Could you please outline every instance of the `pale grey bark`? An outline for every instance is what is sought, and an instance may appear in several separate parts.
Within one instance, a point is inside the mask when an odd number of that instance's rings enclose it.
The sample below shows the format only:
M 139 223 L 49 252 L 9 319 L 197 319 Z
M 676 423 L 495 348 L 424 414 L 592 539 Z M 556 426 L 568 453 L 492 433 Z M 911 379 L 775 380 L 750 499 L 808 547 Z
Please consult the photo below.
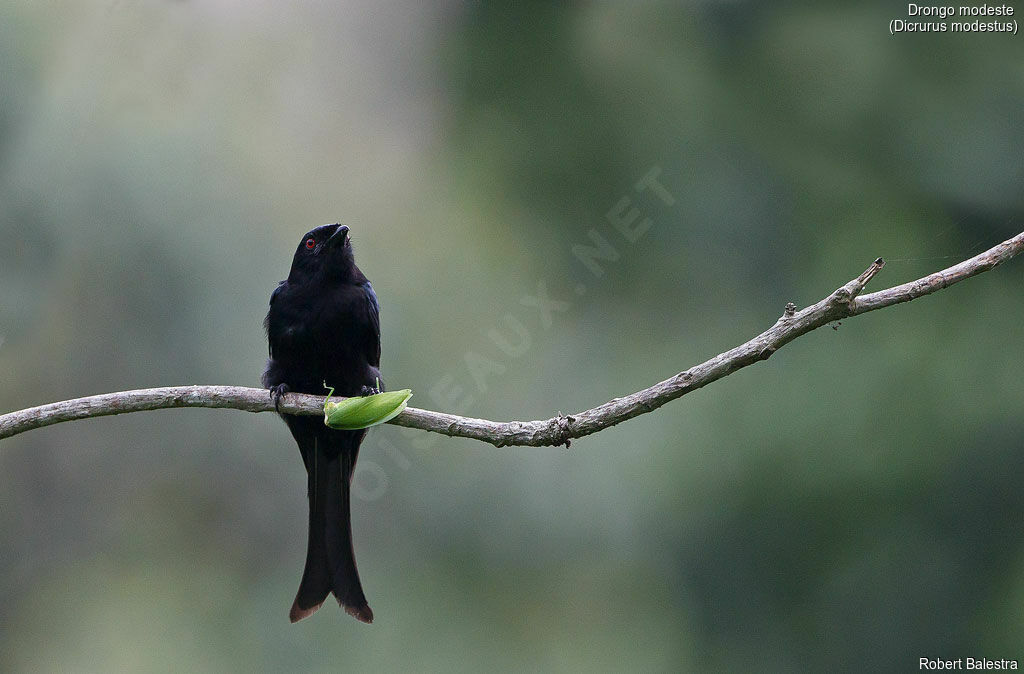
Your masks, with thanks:
M 499 447 L 508 445 L 537 446 L 568 445 L 570 440 L 591 434 L 646 413 L 751 364 L 764 360 L 790 341 L 831 322 L 922 297 L 988 270 L 1024 251 L 1024 232 L 968 260 L 920 279 L 870 294 L 861 295 L 865 286 L 885 265 L 880 257 L 860 275 L 815 304 L 798 311 L 791 303 L 773 326 L 751 340 L 650 387 L 579 413 L 556 416 L 547 420 L 496 422 L 410 408 L 388 423 L 454 436 L 481 440 Z M 149 410 L 179 407 L 229 408 L 252 412 L 274 411 L 273 403 L 265 389 L 224 386 L 181 386 L 118 392 L 53 403 L 0 415 L 0 439 L 64 421 Z M 281 411 L 289 414 L 322 415 L 325 397 L 291 393 L 281 398 Z

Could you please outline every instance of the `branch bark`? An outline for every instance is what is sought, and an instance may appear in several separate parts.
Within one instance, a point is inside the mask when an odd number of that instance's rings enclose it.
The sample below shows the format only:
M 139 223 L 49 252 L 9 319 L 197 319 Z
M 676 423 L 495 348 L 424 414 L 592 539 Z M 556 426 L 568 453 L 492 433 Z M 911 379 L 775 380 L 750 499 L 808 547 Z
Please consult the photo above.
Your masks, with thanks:
M 919 298 L 989 270 L 1024 251 L 1024 232 L 970 259 L 917 280 L 862 296 L 863 287 L 885 266 L 880 257 L 858 276 L 816 303 L 798 311 L 791 303 L 772 327 L 744 343 L 643 390 L 610 401 L 585 411 L 544 420 L 497 422 L 413 408 L 409 408 L 388 423 L 453 436 L 480 440 L 497 446 L 568 446 L 572 439 L 583 437 L 652 411 L 673 400 L 768 357 L 789 342 L 828 323 Z M 252 412 L 275 411 L 266 389 L 224 386 L 180 386 L 118 392 L 58 402 L 0 415 L 0 439 L 41 427 L 72 420 L 157 409 L 187 407 L 229 408 Z M 324 396 L 290 393 L 281 398 L 281 412 L 300 415 L 323 415 Z

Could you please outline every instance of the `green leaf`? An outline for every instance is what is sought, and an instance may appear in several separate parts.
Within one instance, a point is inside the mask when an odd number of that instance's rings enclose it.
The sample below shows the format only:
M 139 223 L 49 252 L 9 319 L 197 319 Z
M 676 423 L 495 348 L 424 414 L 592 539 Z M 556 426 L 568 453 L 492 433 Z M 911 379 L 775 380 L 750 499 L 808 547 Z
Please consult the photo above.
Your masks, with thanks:
M 405 409 L 412 394 L 410 388 L 371 395 L 346 398 L 338 402 L 331 402 L 329 395 L 324 407 L 324 421 L 328 427 L 341 430 L 357 430 L 384 423 L 395 417 Z

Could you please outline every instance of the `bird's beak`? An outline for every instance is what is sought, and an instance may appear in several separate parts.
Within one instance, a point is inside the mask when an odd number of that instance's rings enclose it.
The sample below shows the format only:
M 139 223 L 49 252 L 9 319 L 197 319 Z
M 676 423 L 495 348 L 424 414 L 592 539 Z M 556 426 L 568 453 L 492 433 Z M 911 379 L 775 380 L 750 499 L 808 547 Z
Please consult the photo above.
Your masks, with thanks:
M 339 225 L 335 231 L 327 241 L 326 245 L 329 247 L 340 247 L 344 246 L 349 231 L 349 227 L 345 225 Z

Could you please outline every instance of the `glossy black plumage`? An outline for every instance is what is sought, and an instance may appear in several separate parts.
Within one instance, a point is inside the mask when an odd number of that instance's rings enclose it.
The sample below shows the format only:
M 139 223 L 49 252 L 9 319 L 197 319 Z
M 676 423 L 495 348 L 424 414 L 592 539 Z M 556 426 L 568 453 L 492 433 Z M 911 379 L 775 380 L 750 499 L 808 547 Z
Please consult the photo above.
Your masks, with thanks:
M 380 345 L 379 306 L 372 286 L 355 264 L 347 227 L 338 224 L 320 226 L 306 234 L 299 243 L 288 278 L 273 291 L 265 324 L 268 337 L 270 356 L 262 380 L 275 398 L 288 391 L 325 395 L 324 381 L 340 396 L 366 395 L 376 387 L 379 377 Z M 306 566 L 289 616 L 293 623 L 314 613 L 331 592 L 347 612 L 363 622 L 372 622 L 373 616 L 362 590 L 352 549 L 350 515 L 350 486 L 359 448 L 366 431 L 338 431 L 325 427 L 322 417 L 282 415 L 299 447 L 308 476 L 309 526 Z

